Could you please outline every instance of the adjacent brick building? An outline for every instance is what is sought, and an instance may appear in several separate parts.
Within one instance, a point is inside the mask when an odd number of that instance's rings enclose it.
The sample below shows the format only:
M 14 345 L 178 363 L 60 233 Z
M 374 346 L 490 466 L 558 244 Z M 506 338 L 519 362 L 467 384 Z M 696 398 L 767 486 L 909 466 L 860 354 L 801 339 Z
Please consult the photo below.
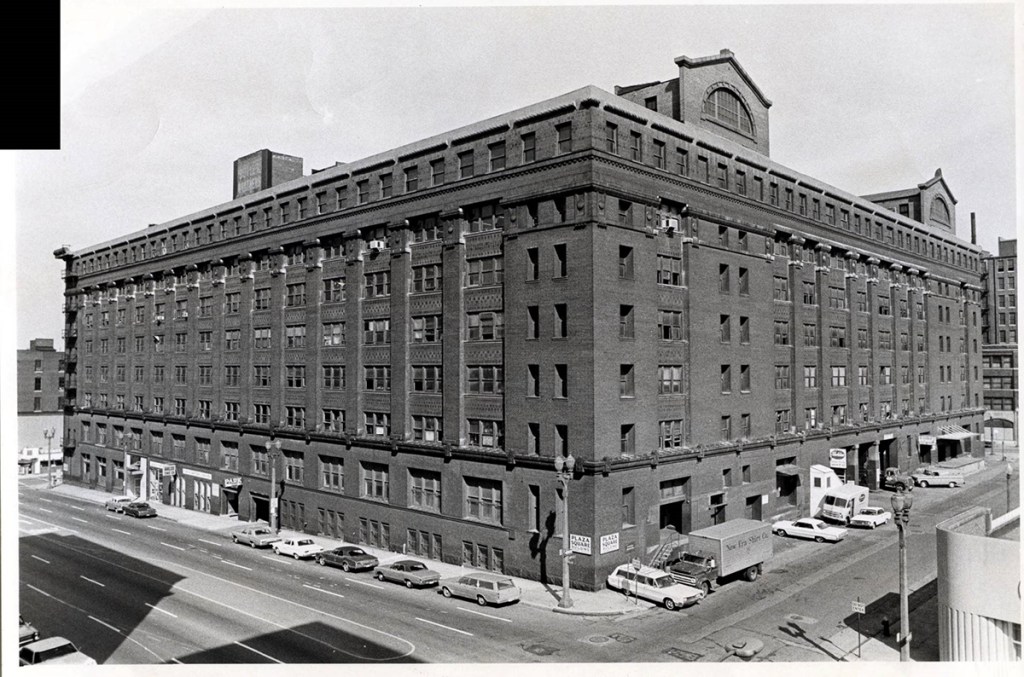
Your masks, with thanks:
M 799 511 L 806 502 L 809 466 L 845 456 L 844 474 L 876 486 L 880 470 L 981 451 L 980 249 L 956 237 L 952 196 L 943 181 L 929 181 L 918 193 L 949 206 L 948 223 L 912 217 L 781 166 L 769 159 L 767 100 L 729 51 L 704 59 L 679 58 L 679 78 L 607 91 L 588 87 L 359 161 L 335 166 L 99 245 L 54 253 L 66 262 L 69 393 L 64 440 L 70 477 L 118 491 L 129 487 L 156 500 L 251 519 L 268 516 L 270 463 L 282 480 L 282 525 L 554 582 L 562 543 L 553 455 L 571 453 L 577 460 L 570 501 L 574 585 L 600 587 L 608 570 L 672 536 L 735 517 L 769 518 Z M 269 439 L 281 441 L 281 459 L 268 456 Z
M 63 412 L 64 371 L 64 352 L 55 350 L 53 339 L 40 338 L 29 341 L 29 349 L 17 350 L 17 414 L 49 414 Z
M 1018 381 L 1016 259 L 1016 239 L 1006 240 L 999 238 L 997 254 L 983 257 L 982 329 L 983 333 L 983 402 L 985 410 L 985 441 L 995 446 L 1008 443 L 1017 444 L 1017 412 L 1019 408 Z

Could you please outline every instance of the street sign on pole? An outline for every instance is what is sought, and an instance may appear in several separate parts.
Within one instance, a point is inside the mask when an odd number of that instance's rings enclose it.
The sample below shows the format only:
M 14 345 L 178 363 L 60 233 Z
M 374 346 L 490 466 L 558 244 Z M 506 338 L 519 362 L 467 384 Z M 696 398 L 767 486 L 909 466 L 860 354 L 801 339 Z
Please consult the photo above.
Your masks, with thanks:
M 861 615 L 866 612 L 865 605 L 860 601 L 860 597 L 858 596 L 857 600 L 852 603 L 852 609 L 857 615 L 857 631 L 858 641 L 857 654 L 859 660 L 861 657 L 862 635 L 861 628 Z
M 864 604 L 860 602 L 859 597 L 857 601 L 852 602 L 852 611 L 861 614 L 866 613 L 866 608 Z

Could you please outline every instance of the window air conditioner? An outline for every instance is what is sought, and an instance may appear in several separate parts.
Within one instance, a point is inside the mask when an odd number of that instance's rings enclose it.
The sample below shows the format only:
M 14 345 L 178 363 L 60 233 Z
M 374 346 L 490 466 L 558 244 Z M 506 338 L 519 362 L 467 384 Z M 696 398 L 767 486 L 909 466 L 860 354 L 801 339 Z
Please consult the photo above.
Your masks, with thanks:
M 368 245 L 370 250 L 376 252 L 382 251 L 385 247 L 385 243 L 383 240 L 375 239 L 374 240 L 370 240 Z

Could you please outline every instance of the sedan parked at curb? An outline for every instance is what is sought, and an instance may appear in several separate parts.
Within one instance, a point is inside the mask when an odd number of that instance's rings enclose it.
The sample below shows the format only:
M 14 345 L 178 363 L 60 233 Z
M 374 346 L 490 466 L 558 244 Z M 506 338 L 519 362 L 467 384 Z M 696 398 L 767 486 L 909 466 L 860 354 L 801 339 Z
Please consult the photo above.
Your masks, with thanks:
M 124 506 L 122 510 L 124 515 L 139 518 L 157 517 L 157 511 L 146 502 L 131 502 Z
M 106 510 L 115 512 L 116 513 L 123 512 L 125 506 L 137 500 L 135 498 L 128 496 L 119 496 L 108 499 L 105 503 Z
M 638 569 L 630 565 L 620 565 L 606 578 L 609 588 L 620 591 L 628 595 L 632 594 L 657 604 L 663 604 L 669 611 L 695 604 L 704 597 L 704 590 L 677 582 L 670 573 L 652 567 L 642 566 Z
M 97 665 L 96 661 L 90 657 L 80 652 L 72 642 L 62 637 L 51 637 L 26 644 L 19 649 L 19 665 Z
M 25 621 L 23 617 L 19 614 L 19 647 L 32 642 L 39 640 L 39 634 L 35 627 Z
M 510 577 L 499 574 L 481 572 L 468 574 L 455 578 L 450 578 L 440 581 L 441 591 L 444 597 L 449 598 L 454 596 L 474 600 L 481 606 L 506 604 L 518 601 L 521 596 L 521 592 Z
M 250 525 L 231 532 L 231 536 L 234 543 L 242 544 L 246 544 L 253 548 L 261 548 L 270 546 L 281 539 L 274 531 L 267 526 L 263 525 Z
M 794 521 L 782 520 L 774 523 L 772 529 L 774 533 L 783 536 L 794 536 L 799 538 L 812 539 L 819 543 L 827 541 L 838 542 L 846 536 L 848 530 L 839 527 L 831 526 L 819 519 L 813 518 L 805 518 Z
M 274 552 L 279 555 L 291 556 L 295 559 L 313 558 L 323 551 L 323 547 L 315 543 L 311 538 L 301 537 L 290 537 L 274 542 L 271 546 Z
M 866 507 L 859 513 L 851 518 L 848 526 L 864 527 L 873 529 L 877 527 L 885 524 L 890 520 L 892 516 L 891 512 L 887 511 L 880 507 Z
M 423 563 L 413 560 L 400 560 L 389 564 L 379 565 L 374 572 L 374 576 L 382 582 L 386 580 L 398 583 L 402 583 L 408 588 L 429 586 L 438 584 L 440 580 L 440 574 L 430 569 Z
M 358 546 L 341 546 L 330 550 L 321 552 L 316 558 L 317 563 L 323 566 L 331 565 L 340 567 L 345 572 L 353 571 L 370 570 L 378 565 L 379 561 L 375 556 L 371 555 Z

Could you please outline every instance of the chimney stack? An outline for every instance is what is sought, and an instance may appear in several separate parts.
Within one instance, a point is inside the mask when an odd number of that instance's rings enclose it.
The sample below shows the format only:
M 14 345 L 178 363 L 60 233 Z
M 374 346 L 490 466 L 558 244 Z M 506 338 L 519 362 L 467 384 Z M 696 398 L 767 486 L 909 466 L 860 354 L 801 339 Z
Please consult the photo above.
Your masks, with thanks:
M 971 244 L 976 246 L 977 242 L 976 219 L 976 212 L 971 212 Z

